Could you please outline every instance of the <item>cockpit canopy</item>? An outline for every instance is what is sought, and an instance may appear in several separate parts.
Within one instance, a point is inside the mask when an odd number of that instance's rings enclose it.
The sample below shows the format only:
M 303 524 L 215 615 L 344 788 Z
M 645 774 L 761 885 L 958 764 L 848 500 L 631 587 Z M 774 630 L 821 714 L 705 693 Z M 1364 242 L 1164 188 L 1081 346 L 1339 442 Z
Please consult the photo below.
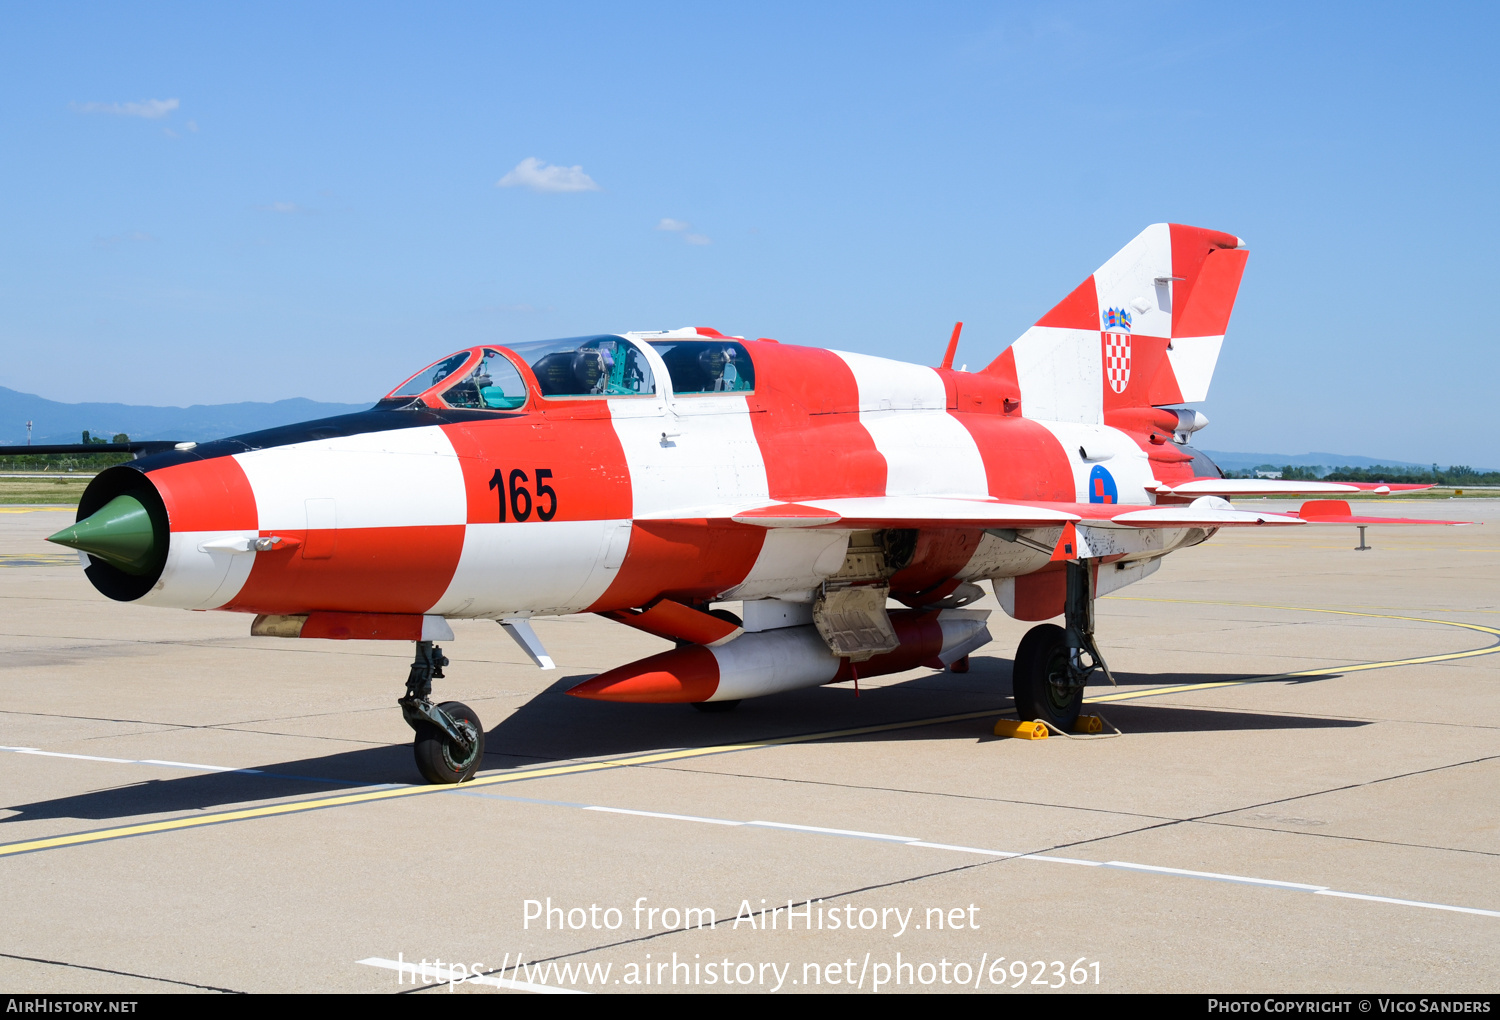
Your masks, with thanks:
M 658 392 L 656 374 L 643 347 L 619 335 L 596 335 L 501 346 L 476 347 L 453 354 L 412 375 L 377 404 L 380 409 L 395 409 L 419 403 L 434 407 L 498 411 L 519 410 L 532 399 L 581 399 L 652 396 Z M 748 393 L 754 386 L 754 365 L 743 343 L 725 339 L 662 339 L 648 343 L 665 365 L 674 394 Z

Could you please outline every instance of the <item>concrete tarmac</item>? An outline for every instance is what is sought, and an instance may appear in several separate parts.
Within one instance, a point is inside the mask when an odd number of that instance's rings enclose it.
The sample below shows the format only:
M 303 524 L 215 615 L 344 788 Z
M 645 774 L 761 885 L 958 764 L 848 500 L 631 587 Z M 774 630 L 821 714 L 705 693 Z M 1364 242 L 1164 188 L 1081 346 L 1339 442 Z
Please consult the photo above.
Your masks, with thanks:
M 1361 553 L 1353 527 L 1227 530 L 1098 605 L 1098 635 L 1120 687 L 1090 687 L 1095 708 L 1123 735 L 1026 741 L 992 737 L 993 721 L 1010 711 L 1010 654 L 1029 625 L 992 615 L 993 643 L 974 654 L 969 674 L 922 671 L 745 702 L 732 714 L 578 701 L 562 693 L 587 676 L 665 648 L 666 643 L 592 616 L 536 622 L 558 669 L 540 672 L 493 622 L 458 621 L 435 697 L 469 703 L 487 726 L 487 756 L 478 780 L 455 789 L 420 786 L 399 709 L 410 645 L 250 638 L 248 617 L 116 605 L 93 591 L 73 558 L 41 540 L 72 518 L 59 510 L 0 508 L 0 989 L 11 992 L 344 991 L 441 993 L 467 975 L 456 991 L 914 991 L 1485 992 L 1500 985 L 1500 678 L 1500 526 L 1500 500 L 1362 504 L 1367 513 L 1483 520 L 1474 528 L 1373 528 Z

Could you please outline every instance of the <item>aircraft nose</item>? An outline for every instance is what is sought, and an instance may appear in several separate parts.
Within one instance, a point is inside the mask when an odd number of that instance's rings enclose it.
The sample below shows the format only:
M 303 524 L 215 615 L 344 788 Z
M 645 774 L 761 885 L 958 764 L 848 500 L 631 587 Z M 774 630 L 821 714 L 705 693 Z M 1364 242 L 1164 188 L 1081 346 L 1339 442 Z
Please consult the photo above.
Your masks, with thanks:
M 150 514 L 140 500 L 131 495 L 119 495 L 91 515 L 49 537 L 47 541 L 87 553 L 133 576 L 142 576 L 157 567 L 159 558 L 158 541 Z

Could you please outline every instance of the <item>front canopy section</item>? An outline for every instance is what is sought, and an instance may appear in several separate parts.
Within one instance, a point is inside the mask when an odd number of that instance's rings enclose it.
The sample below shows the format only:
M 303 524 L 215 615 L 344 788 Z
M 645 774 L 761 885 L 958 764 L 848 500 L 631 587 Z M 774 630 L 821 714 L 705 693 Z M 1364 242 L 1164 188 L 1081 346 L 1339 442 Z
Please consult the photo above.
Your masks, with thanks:
M 414 374 L 376 403 L 378 411 L 420 407 L 491 411 L 518 411 L 541 400 L 647 396 L 657 393 L 654 373 L 640 348 L 618 335 L 596 335 L 501 346 L 476 347 L 447 356 Z

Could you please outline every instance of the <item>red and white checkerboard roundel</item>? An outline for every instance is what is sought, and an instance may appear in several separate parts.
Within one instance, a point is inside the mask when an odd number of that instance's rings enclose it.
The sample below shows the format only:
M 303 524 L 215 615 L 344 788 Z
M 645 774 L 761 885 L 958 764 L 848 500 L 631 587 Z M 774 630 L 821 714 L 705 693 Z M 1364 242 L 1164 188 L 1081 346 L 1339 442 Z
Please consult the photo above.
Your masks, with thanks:
M 1131 337 L 1129 333 L 1103 332 L 1105 375 L 1111 389 L 1118 394 L 1123 392 L 1129 383 L 1131 356 Z

